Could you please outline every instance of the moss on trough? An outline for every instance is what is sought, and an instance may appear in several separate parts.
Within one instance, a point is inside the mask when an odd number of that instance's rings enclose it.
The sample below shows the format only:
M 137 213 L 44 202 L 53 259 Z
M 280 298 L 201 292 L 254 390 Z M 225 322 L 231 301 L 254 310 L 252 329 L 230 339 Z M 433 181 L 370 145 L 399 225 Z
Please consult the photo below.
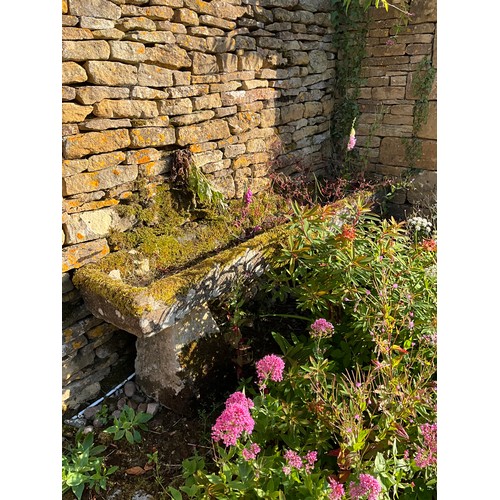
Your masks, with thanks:
M 75 272 L 73 283 L 78 287 L 103 298 L 125 316 L 139 318 L 147 311 L 151 309 L 154 302 L 169 306 L 206 278 L 213 269 L 224 268 L 241 257 L 249 250 L 259 251 L 265 257 L 272 253 L 290 233 L 290 229 L 283 225 L 275 225 L 278 218 L 273 219 L 268 230 L 238 244 L 242 236 L 248 236 L 246 229 L 269 221 L 269 214 L 283 213 L 285 205 L 282 199 L 267 195 L 248 206 L 236 204 L 228 214 L 221 215 L 210 213 L 208 219 L 198 222 L 186 218 L 186 213 L 176 214 L 172 219 L 166 218 L 164 213 L 156 214 L 155 219 L 164 221 L 155 227 L 142 226 L 128 236 L 128 242 L 138 243 L 132 252 L 127 248 L 108 255 L 96 263 L 84 266 Z M 329 207 L 329 216 L 354 206 L 351 197 L 335 203 Z M 120 271 L 120 279 L 112 278 L 109 273 L 116 270 Z M 146 261 L 148 265 L 137 275 L 137 267 Z M 358 194 L 361 199 L 370 197 L 369 192 Z M 183 222 L 180 227 L 170 224 L 172 220 Z M 169 205 L 163 197 L 157 206 Z

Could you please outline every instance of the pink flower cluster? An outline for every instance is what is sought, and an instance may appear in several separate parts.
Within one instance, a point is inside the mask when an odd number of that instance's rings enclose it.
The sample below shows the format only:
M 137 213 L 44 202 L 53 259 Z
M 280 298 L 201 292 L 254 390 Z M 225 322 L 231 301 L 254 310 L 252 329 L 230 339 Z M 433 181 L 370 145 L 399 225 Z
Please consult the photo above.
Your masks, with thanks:
M 259 446 L 255 443 L 252 443 L 249 448 L 245 448 L 242 450 L 242 454 L 243 458 L 247 461 L 255 459 L 257 455 L 261 450 Z
M 334 326 L 324 318 L 320 318 L 315 321 L 310 327 L 311 331 L 311 336 L 314 338 L 322 338 L 330 336 L 334 333 Z
M 382 488 L 380 483 L 377 479 L 372 476 L 368 474 L 360 474 L 359 479 L 359 484 L 353 483 L 355 482 L 350 482 L 349 487 L 349 493 L 352 500 L 358 500 L 365 497 L 367 494 L 367 500 L 377 500 Z
M 415 458 L 415 463 L 419 468 L 424 468 L 437 462 L 437 424 L 431 424 L 427 423 L 420 426 L 425 446 L 424 448 L 420 447 L 417 447 L 417 452 Z
M 255 423 L 249 411 L 254 405 L 252 400 L 248 398 L 241 392 L 235 392 L 227 399 L 225 404 L 226 408 L 217 419 L 212 429 L 212 439 L 217 442 L 221 439 L 226 446 L 234 445 L 244 432 L 251 434 L 253 430 Z
M 253 193 L 252 192 L 250 189 L 248 189 L 245 194 L 244 197 L 244 202 L 247 206 L 251 204 L 252 200 Z
M 300 470 L 303 469 L 309 474 L 314 467 L 314 465 L 317 460 L 317 451 L 312 451 L 308 452 L 305 456 L 301 458 L 297 453 L 291 450 L 287 450 L 284 454 L 284 457 L 286 461 L 286 465 L 282 469 L 285 474 L 288 475 L 290 474 L 293 468 Z
M 343 484 L 339 482 L 332 478 L 327 479 L 332 490 L 329 494 L 328 498 L 330 499 L 328 500 L 341 500 L 345 493 Z
M 285 365 L 284 361 L 278 356 L 272 354 L 265 356 L 260 360 L 256 363 L 256 368 L 259 385 L 262 389 L 266 387 L 265 381 L 269 379 L 277 382 L 283 380 L 283 373 Z

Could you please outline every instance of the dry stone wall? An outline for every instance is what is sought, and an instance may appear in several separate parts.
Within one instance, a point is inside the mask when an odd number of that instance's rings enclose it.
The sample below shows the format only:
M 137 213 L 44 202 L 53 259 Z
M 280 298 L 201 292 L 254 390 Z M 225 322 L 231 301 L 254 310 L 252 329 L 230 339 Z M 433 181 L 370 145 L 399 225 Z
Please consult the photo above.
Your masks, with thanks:
M 369 171 L 384 177 L 398 177 L 408 172 L 411 162 L 406 151 L 405 140 L 412 138 L 416 100 L 422 97 L 415 93 L 414 78 L 426 57 L 431 63 L 432 67 L 437 69 L 437 0 L 411 0 L 410 5 L 410 19 L 407 26 L 402 25 L 398 10 L 391 8 L 387 12 L 383 9 L 371 9 L 367 35 L 366 56 L 363 62 L 361 75 L 364 79 L 359 100 L 361 115 L 357 125 L 357 144 L 362 154 L 369 158 Z M 401 215 L 416 205 L 426 209 L 436 200 L 437 156 L 437 88 L 435 79 L 427 97 L 429 108 L 428 119 L 416 134 L 416 138 L 421 141 L 422 154 L 415 162 L 415 180 L 412 187 L 398 190 L 392 201 L 392 211 Z
M 62 258 L 64 315 L 63 344 L 63 399 L 67 408 L 75 408 L 100 394 L 102 381 L 117 362 L 119 349 L 130 348 L 129 336 L 94 318 L 87 312 L 71 282 L 72 271 L 109 253 L 107 238 L 111 231 L 127 231 L 135 221 L 119 215 L 116 207 L 139 190 L 154 195 L 154 187 L 168 178 L 173 151 L 188 148 L 193 154 L 194 162 L 227 198 L 240 198 L 249 187 L 256 193 L 269 187 L 269 171 L 277 169 L 291 175 L 299 163 L 316 171 L 325 167 L 330 153 L 329 126 L 333 104 L 331 91 L 335 56 L 332 41 L 328 0 L 231 0 L 206 2 L 202 0 L 62 0 L 62 93 L 63 207 Z

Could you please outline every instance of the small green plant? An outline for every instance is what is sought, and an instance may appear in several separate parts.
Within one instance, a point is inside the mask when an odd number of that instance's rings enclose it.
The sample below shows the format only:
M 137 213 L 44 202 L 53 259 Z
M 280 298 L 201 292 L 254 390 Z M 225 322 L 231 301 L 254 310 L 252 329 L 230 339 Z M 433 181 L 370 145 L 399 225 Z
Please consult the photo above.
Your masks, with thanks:
M 114 419 L 114 424 L 103 431 L 114 435 L 114 440 L 116 441 L 125 437 L 128 442 L 132 444 L 141 442 L 142 438 L 139 430 L 147 430 L 147 426 L 145 424 L 154 416 L 150 414 L 142 412 L 136 412 L 131 408 L 129 406 L 125 405 L 122 410 L 119 417 Z
M 69 449 L 67 453 L 62 456 L 62 492 L 64 493 L 71 489 L 75 496 L 80 500 L 84 491 L 85 487 L 95 491 L 106 490 L 107 478 L 117 470 L 118 466 L 113 466 L 107 469 L 104 464 L 104 457 L 100 456 L 106 448 L 104 445 L 94 446 L 94 434 L 90 432 L 84 435 L 82 429 L 76 434 L 75 441 L 75 446 Z
M 207 178 L 197 165 L 193 161 L 191 152 L 187 149 L 183 150 L 177 150 L 174 154 L 172 166 L 172 175 L 171 179 L 174 184 L 180 185 L 188 189 L 191 194 L 191 202 L 195 208 L 198 202 L 203 206 L 212 207 L 222 211 L 226 211 L 227 207 L 223 193 L 213 187 Z

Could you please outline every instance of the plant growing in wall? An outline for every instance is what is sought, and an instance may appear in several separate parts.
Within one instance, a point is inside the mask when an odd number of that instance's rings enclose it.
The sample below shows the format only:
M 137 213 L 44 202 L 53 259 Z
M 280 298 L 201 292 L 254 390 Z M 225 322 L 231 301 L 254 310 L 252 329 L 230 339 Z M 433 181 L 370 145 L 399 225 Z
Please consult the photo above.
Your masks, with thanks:
M 429 110 L 429 96 L 431 92 L 436 74 L 436 70 L 427 56 L 419 64 L 413 79 L 413 89 L 415 96 L 415 103 L 413 109 L 413 119 L 412 134 L 410 138 L 403 138 L 405 149 L 405 156 L 408 162 L 410 169 L 415 170 L 417 161 L 422 157 L 422 141 L 417 136 L 423 125 L 427 122 Z
M 191 200 L 193 206 L 196 207 L 198 202 L 203 205 L 214 207 L 220 210 L 225 210 L 227 207 L 223 193 L 213 187 L 207 178 L 199 168 L 193 163 L 192 154 L 188 149 L 174 151 L 171 180 L 175 184 L 180 185 L 188 189 L 192 197 Z

